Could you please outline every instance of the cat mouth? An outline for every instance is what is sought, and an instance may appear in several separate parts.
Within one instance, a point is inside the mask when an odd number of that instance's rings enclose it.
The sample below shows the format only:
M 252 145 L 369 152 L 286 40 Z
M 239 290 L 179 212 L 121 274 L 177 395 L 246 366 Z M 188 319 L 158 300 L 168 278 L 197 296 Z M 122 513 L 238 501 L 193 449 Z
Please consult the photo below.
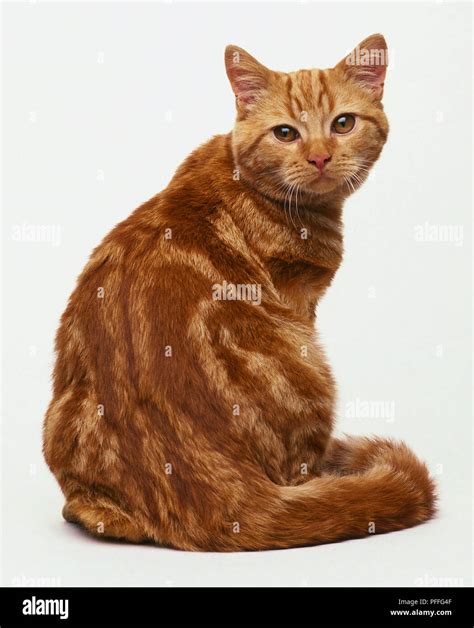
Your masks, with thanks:
M 305 181 L 304 186 L 313 192 L 325 192 L 329 191 L 337 186 L 337 180 L 329 173 L 324 170 L 321 174 L 320 172 L 314 174 Z
M 312 177 L 311 177 L 313 181 L 325 180 L 329 180 L 334 178 L 332 174 L 332 173 L 325 169 L 326 170 L 315 172 Z

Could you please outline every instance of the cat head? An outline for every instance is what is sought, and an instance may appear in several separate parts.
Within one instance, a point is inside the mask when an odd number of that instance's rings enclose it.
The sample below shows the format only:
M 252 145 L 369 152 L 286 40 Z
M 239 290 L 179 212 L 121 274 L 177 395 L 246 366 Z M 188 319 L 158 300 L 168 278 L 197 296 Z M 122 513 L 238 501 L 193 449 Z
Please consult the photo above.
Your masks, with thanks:
M 383 35 L 377 34 L 369 37 L 333 68 L 324 70 L 312 69 L 286 73 L 269 70 L 241 48 L 228 46 L 225 53 L 226 71 L 236 98 L 237 116 L 232 138 L 234 158 L 242 178 L 259 191 L 271 197 L 282 201 L 293 191 L 302 195 L 347 195 L 364 181 L 370 169 L 379 156 L 387 137 L 388 123 L 381 102 L 387 65 L 387 46 Z

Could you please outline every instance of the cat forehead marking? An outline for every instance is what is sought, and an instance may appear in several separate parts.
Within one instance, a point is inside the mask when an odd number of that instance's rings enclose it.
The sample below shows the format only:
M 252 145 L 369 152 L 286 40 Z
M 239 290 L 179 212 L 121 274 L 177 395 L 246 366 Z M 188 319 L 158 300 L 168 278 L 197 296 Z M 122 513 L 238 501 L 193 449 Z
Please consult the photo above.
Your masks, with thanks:
M 316 69 L 309 70 L 301 70 L 285 75 L 286 97 L 286 102 L 292 115 L 297 119 L 303 122 L 308 121 L 309 115 L 316 114 L 327 113 L 333 109 L 335 104 L 334 95 L 330 85 L 332 77 L 328 75 L 328 71 Z

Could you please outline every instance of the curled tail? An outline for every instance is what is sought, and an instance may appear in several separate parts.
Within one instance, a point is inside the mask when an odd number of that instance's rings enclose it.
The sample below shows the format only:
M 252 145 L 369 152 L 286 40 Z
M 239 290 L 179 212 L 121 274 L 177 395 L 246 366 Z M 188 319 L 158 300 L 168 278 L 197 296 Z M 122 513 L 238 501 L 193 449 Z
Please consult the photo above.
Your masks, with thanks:
M 266 524 L 259 527 L 247 543 L 252 546 L 244 549 L 284 548 L 333 542 L 403 529 L 417 525 L 430 519 L 436 512 L 435 486 L 425 466 L 404 443 L 381 439 L 350 437 L 344 440 L 334 439 L 327 452 L 322 476 L 297 486 L 281 486 L 276 493 L 277 499 L 267 504 L 264 509 Z M 256 519 L 263 522 L 263 518 L 256 515 Z

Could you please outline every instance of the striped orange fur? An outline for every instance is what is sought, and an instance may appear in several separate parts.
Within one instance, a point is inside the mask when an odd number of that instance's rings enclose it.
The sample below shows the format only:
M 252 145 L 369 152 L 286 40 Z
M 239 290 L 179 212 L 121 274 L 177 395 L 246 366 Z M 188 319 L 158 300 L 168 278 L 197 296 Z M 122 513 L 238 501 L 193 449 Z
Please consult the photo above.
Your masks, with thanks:
M 434 513 L 434 487 L 424 464 L 402 443 L 376 438 L 333 438 L 335 382 L 315 331 L 315 308 L 341 263 L 343 252 L 341 211 L 346 197 L 363 182 L 386 142 L 388 125 L 381 101 L 386 65 L 376 57 L 387 52 L 384 37 L 375 34 L 360 44 L 356 52 L 369 51 L 367 64 L 345 59 L 331 69 L 283 73 L 269 70 L 240 48 L 228 46 L 225 66 L 236 97 L 237 119 L 232 133 L 215 137 L 192 153 L 179 168 L 169 185 L 111 231 L 94 251 L 67 305 L 57 335 L 53 398 L 47 412 L 44 429 L 44 454 L 65 495 L 64 518 L 82 526 L 94 535 L 155 543 L 180 549 L 230 551 L 296 547 L 398 530 L 428 520 Z

